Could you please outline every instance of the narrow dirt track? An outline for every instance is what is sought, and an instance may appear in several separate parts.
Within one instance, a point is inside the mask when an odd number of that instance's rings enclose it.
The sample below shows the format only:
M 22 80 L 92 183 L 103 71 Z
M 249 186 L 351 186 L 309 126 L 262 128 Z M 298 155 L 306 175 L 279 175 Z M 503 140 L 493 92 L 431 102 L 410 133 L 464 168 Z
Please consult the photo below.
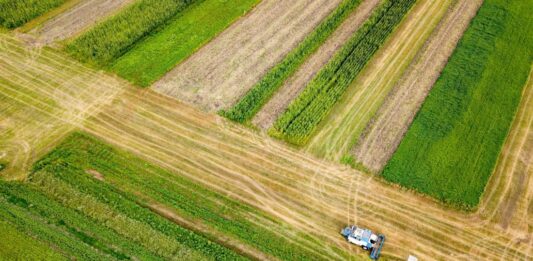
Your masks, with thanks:
M 369 62 L 365 68 L 348 88 L 344 95 L 321 124 L 316 132 L 304 149 L 318 156 L 337 161 L 349 153 L 362 131 L 379 108 L 394 85 L 421 48 L 447 12 L 453 1 L 449 0 L 438 1 L 426 0 L 419 0 L 385 43 Z
M 244 127 L 233 124 L 215 115 L 205 114 L 179 102 L 151 91 L 115 86 L 119 91 L 110 102 L 108 97 L 90 108 L 96 109 L 80 117 L 64 117 L 64 111 L 45 110 L 44 114 L 51 118 L 57 118 L 68 126 L 80 126 L 80 121 L 88 117 L 81 128 L 120 148 L 125 149 L 149 161 L 173 171 L 177 175 L 185 176 L 218 192 L 249 204 L 290 225 L 291 229 L 271 228 L 273 232 L 285 236 L 297 245 L 314 251 L 328 260 L 340 259 L 334 247 L 350 250 L 353 254 L 366 255 L 345 242 L 338 234 L 339 228 L 347 223 L 356 223 L 384 233 L 388 238 L 383 251 L 384 257 L 403 259 L 409 254 L 415 254 L 422 260 L 529 260 L 533 255 L 531 232 L 525 237 L 508 234 L 498 225 L 483 219 L 477 214 L 468 215 L 444 208 L 438 204 L 413 193 L 383 183 L 373 176 L 332 163 L 307 156 L 267 137 L 253 132 Z M 39 110 L 42 103 L 62 97 L 42 84 L 32 84 L 33 81 L 56 77 L 65 71 L 62 65 L 75 63 L 50 51 L 39 55 L 47 59 L 36 59 L 31 63 L 14 63 L 1 69 L 5 73 L 20 73 L 21 85 L 38 90 L 40 95 L 33 97 L 34 103 L 25 104 L 26 109 Z M 94 82 L 111 83 L 115 79 L 102 74 L 93 74 Z M 321 238 L 319 242 L 308 240 L 292 233 L 292 229 Z M 1 49 L 4 57 L 18 59 L 13 46 Z M 6 93 L 5 100 L 14 103 L 23 93 Z M 86 93 L 96 100 L 102 95 L 94 90 Z M 261 220 L 253 220 L 260 226 L 266 226 Z M 59 83 L 58 90 L 69 89 Z M 48 72 L 39 72 L 40 68 L 49 68 Z M 77 66 L 79 73 L 83 73 L 81 66 Z M 73 99 L 69 106 L 77 104 Z
M 339 27 L 317 51 L 307 59 L 297 71 L 297 72 L 286 81 L 269 101 L 257 114 L 252 121 L 254 125 L 264 130 L 270 128 L 274 122 L 288 106 L 292 100 L 298 96 L 308 83 L 318 72 L 359 28 L 368 17 L 380 1 L 378 0 L 365 0 L 360 5 Z
M 213 112 L 223 108 L 228 108 L 250 89 L 270 68 L 274 66 L 309 33 L 324 18 L 339 4 L 342 0 L 303 0 L 299 1 L 263 0 L 255 9 L 232 25 L 216 38 L 171 71 L 152 86 L 156 91 L 179 99 L 205 111 Z
M 354 150 L 355 158 L 369 169 L 377 172 L 381 170 L 397 148 L 425 98 L 441 73 L 459 40 L 468 27 L 470 22 L 483 2 L 482 0 L 460 0 L 444 19 L 420 52 L 391 92 L 360 138 Z
M 46 45 L 56 41 L 64 40 L 84 30 L 121 9 L 121 8 L 134 1 L 135 0 L 86 0 L 81 2 L 69 10 L 48 21 L 41 26 L 30 31 L 29 34 L 35 36 L 36 45 Z

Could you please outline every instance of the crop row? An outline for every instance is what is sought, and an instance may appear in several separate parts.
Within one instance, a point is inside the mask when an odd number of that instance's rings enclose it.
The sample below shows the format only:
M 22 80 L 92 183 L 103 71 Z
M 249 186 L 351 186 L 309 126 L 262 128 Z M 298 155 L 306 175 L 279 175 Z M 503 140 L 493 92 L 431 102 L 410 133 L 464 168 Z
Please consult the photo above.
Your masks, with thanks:
M 430 195 L 455 206 L 470 209 L 477 205 L 492 172 L 520 101 L 521 94 L 530 71 L 533 54 L 533 38 L 531 34 L 531 18 L 527 1 L 486 0 L 473 20 L 425 102 L 396 152 L 384 170 L 383 175 L 388 180 Z
M 294 49 L 278 64 L 274 67 L 235 104 L 231 109 L 219 112 L 224 116 L 236 122 L 244 123 L 250 120 L 272 96 L 279 88 L 287 78 L 294 74 L 304 61 L 322 45 L 327 39 L 359 4 L 362 0 L 345 0 L 310 34 Z
M 291 103 L 287 109 L 277 120 L 269 132 L 273 136 L 283 139 L 293 144 L 302 145 L 307 141 L 315 129 L 343 94 L 346 89 L 403 18 L 416 0 L 402 0 L 396 1 L 388 0 L 381 4 L 373 14 L 340 51 L 317 75 L 308 85 L 304 91 Z
M 0 25 L 6 28 L 12 29 L 18 27 L 48 11 L 62 4 L 68 0 L 15 0 L 17 1 L 9 0 L 0 0 Z
M 136 42 L 153 31 L 191 4 L 195 0 L 140 0 L 127 7 L 117 14 L 97 25 L 73 40 L 67 43 L 66 47 L 66 51 L 76 58 L 84 62 L 105 66 L 121 55 L 131 47 Z

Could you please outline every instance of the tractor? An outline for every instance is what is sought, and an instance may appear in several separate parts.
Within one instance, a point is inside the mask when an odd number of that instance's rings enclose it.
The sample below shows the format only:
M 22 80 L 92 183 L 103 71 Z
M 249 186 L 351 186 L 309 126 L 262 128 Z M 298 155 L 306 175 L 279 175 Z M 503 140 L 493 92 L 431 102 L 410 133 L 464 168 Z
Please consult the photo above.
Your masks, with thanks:
M 348 226 L 341 230 L 341 234 L 345 237 L 347 241 L 358 246 L 362 247 L 362 249 L 370 251 L 370 258 L 374 260 L 378 259 L 386 237 L 382 234 L 376 235 L 372 231 L 368 229 L 362 228 L 352 225 L 353 226 Z

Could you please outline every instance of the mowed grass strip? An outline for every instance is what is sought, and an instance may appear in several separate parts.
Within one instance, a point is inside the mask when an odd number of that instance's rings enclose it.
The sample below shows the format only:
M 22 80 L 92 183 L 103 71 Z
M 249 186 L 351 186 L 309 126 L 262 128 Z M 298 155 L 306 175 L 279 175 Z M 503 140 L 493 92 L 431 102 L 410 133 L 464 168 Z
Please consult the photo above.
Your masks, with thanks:
M 269 131 L 270 135 L 277 137 L 293 144 L 300 145 L 305 144 L 317 126 L 341 97 L 346 89 L 403 18 L 413 5 L 416 0 L 401 0 L 399 1 L 384 1 L 354 36 L 317 75 L 308 85 L 304 91 L 291 103 L 287 109 L 276 121 Z
M 199 0 L 177 16 L 159 31 L 147 37 L 138 43 L 130 50 L 110 65 L 111 70 L 126 79 L 138 85 L 145 87 L 151 84 L 212 39 L 235 21 L 253 8 L 261 0 L 234 0 L 230 1 L 220 0 Z
M 320 47 L 348 16 L 360 4 L 361 0 L 345 0 L 309 35 L 294 49 L 277 65 L 273 68 L 255 85 L 232 107 L 226 111 L 221 111 L 220 114 L 234 121 L 242 123 L 250 121 L 280 87 L 286 79 L 293 75 L 306 59 Z
M 104 21 L 98 24 L 94 27 L 71 41 L 67 42 L 65 48 L 67 52 L 80 61 L 91 64 L 101 66 L 107 65 L 127 51 L 135 43 L 162 25 L 168 20 L 189 6 L 195 0 L 138 0 L 115 15 Z
M 0 0 L 0 25 L 6 28 L 12 29 L 18 27 L 50 10 L 59 6 L 68 1 L 69 0 Z
M 398 149 L 384 170 L 383 176 L 388 180 L 430 195 L 457 207 L 472 209 L 478 204 L 488 179 L 494 168 L 498 156 L 518 106 L 523 88 L 530 70 L 533 54 L 532 20 L 530 14 L 531 9 L 527 1 L 486 0 L 480 9 L 418 114 Z

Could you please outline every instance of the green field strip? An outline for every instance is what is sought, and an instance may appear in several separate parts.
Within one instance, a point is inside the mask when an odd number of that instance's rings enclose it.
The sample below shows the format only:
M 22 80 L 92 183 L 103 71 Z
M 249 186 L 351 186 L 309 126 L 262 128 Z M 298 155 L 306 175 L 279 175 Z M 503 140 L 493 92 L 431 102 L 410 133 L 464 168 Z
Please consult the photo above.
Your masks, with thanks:
M 276 121 L 269 131 L 270 135 L 279 138 L 296 145 L 301 145 L 305 144 L 318 125 L 327 115 L 330 110 L 342 96 L 346 89 L 388 37 L 400 22 L 415 2 L 414 0 L 404 0 L 400 1 L 384 1 L 373 13 L 365 23 L 336 55 L 332 59 L 313 79 L 299 96 L 291 103 L 287 109 Z
M 533 38 L 530 32 L 533 28 L 529 2 L 521 1 L 486 0 L 457 47 L 448 64 L 426 100 L 398 149 L 383 171 L 383 176 L 388 180 L 429 195 L 457 207 L 471 209 L 476 207 L 492 172 L 520 101 L 521 94 L 528 76 L 533 58 Z
M 63 4 L 69 0 L 15 0 L 17 1 L 9 0 L 0 0 L 0 25 L 6 28 L 13 29 L 20 26 L 37 17 Z
M 197 1 L 170 21 L 160 30 L 150 35 L 133 46 L 130 50 L 110 64 L 110 70 L 124 78 L 138 85 L 145 87 L 150 85 L 215 37 L 239 18 L 251 10 L 261 0 L 235 0 L 231 1 L 215 0 L 202 0 Z
M 294 49 L 277 65 L 268 71 L 262 79 L 256 84 L 232 107 L 225 111 L 221 111 L 220 114 L 234 121 L 242 123 L 249 122 L 289 77 L 295 73 L 311 54 L 315 52 L 355 9 L 359 6 L 361 0 L 345 0 L 317 27 Z
M 123 9 L 118 13 L 105 20 L 82 34 L 76 38 L 66 42 L 65 49 L 67 52 L 80 61 L 93 65 L 102 66 L 106 66 L 125 53 L 137 42 L 157 29 L 162 26 L 170 19 L 188 7 L 195 0 L 137 0 L 137 1 Z
M 35 239 L 17 230 L 9 223 L 0 220 L 0 230 L 2 234 L 3 240 L 0 241 L 0 260 L 67 260 L 65 257 L 58 253 L 53 251 L 50 247 Z

